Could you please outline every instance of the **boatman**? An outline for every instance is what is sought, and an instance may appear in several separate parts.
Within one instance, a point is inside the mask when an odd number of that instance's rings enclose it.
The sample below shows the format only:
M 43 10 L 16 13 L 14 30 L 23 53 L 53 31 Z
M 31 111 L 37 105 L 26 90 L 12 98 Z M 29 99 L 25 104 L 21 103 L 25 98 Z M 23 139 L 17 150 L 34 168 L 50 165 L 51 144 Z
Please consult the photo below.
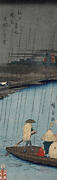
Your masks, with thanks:
M 32 125 L 32 123 L 35 123 L 35 121 L 31 119 L 28 119 L 25 123 L 23 130 L 23 138 L 22 138 L 25 143 L 26 141 L 26 146 L 31 146 L 31 139 L 30 141 L 31 135 L 32 135 L 36 133 L 36 132 L 37 131 L 33 130 Z
M 32 123 L 35 123 L 35 121 L 31 119 L 27 119 L 29 120 L 26 120 L 23 130 L 23 136 L 21 141 L 20 141 L 16 144 L 13 146 L 17 146 L 24 141 L 25 143 L 26 141 L 26 146 L 29 146 L 27 145 L 31 146 L 31 139 L 30 141 L 31 135 L 32 135 L 36 133 L 36 132 L 37 131 L 33 130 L 32 125 Z

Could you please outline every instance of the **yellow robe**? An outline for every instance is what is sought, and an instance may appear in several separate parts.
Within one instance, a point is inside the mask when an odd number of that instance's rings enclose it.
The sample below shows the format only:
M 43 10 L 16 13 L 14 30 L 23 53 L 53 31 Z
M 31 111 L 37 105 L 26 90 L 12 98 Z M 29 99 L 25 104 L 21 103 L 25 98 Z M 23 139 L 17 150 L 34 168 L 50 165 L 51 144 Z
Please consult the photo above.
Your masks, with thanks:
M 23 141 L 29 141 L 31 136 L 31 132 L 32 124 L 31 123 L 27 123 L 24 125 L 23 132 L 23 139 L 22 137 Z

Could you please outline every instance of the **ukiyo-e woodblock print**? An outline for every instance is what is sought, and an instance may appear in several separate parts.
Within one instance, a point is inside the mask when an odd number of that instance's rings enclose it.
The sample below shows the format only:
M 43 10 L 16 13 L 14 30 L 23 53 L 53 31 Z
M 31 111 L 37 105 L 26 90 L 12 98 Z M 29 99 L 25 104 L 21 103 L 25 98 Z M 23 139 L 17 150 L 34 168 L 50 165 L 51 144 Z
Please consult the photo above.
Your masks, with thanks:
M 25 1 L 13 2 L 15 1 L 0 1 L 0 179 L 3 180 L 20 180 L 18 179 L 25 180 L 41 180 L 43 179 L 56 180 L 57 172 L 57 2 L 40 1 L 40 0 L 36 2 L 30 1 L 23 2 Z

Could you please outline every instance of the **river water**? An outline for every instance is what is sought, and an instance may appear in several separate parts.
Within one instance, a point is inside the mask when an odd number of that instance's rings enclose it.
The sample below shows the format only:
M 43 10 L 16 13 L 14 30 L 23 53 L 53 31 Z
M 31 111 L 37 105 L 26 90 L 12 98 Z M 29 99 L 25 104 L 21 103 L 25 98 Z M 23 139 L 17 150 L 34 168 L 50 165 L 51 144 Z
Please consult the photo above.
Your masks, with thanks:
M 25 121 L 30 118 L 34 119 L 37 122 L 33 124 L 33 128 L 37 130 L 37 134 L 32 137 L 31 138 L 32 144 L 38 145 L 42 145 L 41 137 L 47 130 L 50 126 L 51 121 L 53 124 L 54 125 L 50 128 L 52 129 L 54 133 L 57 133 L 57 125 L 55 124 L 55 120 L 57 120 L 57 83 L 55 82 L 44 85 L 29 87 L 28 88 L 15 93 L 11 95 L 9 93 L 8 97 L 7 97 L 2 100 L 0 100 L 0 165 L 4 163 L 7 171 L 7 179 L 10 180 L 20 180 L 18 179 L 25 180 L 30 180 L 28 179 L 35 180 L 40 180 L 44 179 L 48 180 L 49 179 L 56 180 L 57 173 L 57 169 L 55 168 L 48 167 L 36 165 L 34 164 L 25 162 L 11 155 L 5 156 L 6 152 L 6 146 L 11 146 L 18 142 L 21 138 L 22 140 L 22 131 Z

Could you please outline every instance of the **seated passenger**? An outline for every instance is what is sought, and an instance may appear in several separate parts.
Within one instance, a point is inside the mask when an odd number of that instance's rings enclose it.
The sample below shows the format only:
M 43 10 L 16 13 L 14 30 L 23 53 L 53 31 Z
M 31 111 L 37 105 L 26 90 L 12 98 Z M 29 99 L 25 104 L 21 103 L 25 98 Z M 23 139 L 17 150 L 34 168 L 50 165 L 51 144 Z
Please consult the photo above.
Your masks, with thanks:
M 43 142 L 45 153 L 47 156 L 49 149 L 50 146 L 56 139 L 52 131 L 52 130 L 49 129 L 42 137 L 41 140 L 42 138 Z

